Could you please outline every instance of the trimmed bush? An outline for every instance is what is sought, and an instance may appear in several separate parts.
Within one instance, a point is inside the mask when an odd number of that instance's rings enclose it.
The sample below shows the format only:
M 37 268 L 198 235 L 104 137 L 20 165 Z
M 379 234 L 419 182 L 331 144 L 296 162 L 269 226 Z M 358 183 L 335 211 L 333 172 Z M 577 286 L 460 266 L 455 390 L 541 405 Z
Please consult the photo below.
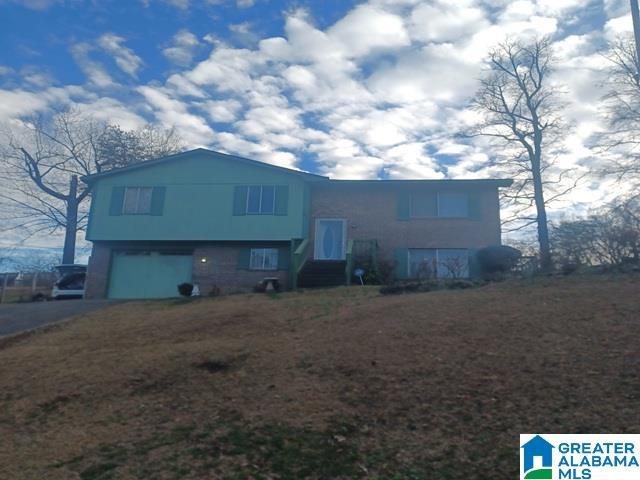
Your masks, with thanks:
M 194 287 L 193 284 L 185 282 L 186 283 L 179 284 L 177 287 L 178 291 L 182 296 L 189 297 L 191 296 Z
M 476 257 L 480 270 L 483 275 L 493 275 L 507 272 L 513 269 L 521 256 L 520 250 L 512 247 L 500 245 L 496 245 L 483 248 L 476 253 Z

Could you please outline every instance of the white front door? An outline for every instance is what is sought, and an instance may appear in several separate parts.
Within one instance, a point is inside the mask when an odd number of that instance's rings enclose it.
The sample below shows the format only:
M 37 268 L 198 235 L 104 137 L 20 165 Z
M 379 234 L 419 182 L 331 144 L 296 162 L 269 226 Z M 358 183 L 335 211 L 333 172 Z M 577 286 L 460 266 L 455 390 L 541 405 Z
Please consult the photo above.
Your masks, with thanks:
M 346 221 L 343 219 L 316 219 L 315 230 L 314 259 L 319 260 L 345 260 Z

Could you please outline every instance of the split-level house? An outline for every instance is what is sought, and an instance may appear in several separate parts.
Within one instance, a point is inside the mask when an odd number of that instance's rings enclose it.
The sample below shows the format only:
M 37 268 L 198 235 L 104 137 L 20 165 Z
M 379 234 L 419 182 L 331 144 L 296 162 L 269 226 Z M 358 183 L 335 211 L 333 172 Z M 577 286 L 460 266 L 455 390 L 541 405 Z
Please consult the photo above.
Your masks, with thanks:
M 397 278 L 412 278 L 427 274 L 439 277 L 474 275 L 474 252 L 483 247 L 501 243 L 498 188 L 510 186 L 511 180 L 486 179 L 468 180 L 338 180 L 203 149 L 202 148 L 82 178 L 93 190 L 86 238 L 94 244 L 88 268 L 86 292 L 87 298 L 156 298 L 178 296 L 177 285 L 186 282 L 197 285 L 203 296 L 216 287 L 223 291 L 247 290 L 266 278 L 277 279 L 283 288 L 342 284 L 348 283 L 360 263 L 370 270 L 381 264 L 394 269 Z

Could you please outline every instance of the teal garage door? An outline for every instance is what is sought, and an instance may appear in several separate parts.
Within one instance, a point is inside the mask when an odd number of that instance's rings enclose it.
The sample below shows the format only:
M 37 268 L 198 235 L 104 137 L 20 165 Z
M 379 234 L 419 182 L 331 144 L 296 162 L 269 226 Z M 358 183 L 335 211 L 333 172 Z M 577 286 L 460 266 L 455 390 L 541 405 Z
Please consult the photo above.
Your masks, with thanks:
M 165 253 L 159 252 L 120 252 L 113 255 L 109 285 L 109 298 L 119 299 L 130 298 L 162 298 L 179 296 L 177 285 L 181 283 L 192 281 L 192 255 L 188 254 Z

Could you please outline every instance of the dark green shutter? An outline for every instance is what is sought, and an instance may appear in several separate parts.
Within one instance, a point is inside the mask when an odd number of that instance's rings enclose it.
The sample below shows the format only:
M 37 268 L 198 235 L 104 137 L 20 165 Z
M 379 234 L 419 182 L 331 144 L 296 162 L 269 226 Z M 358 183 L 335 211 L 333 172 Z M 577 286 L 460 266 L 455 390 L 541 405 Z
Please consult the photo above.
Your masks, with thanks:
M 397 216 L 398 220 L 410 220 L 410 208 L 411 196 L 409 192 L 403 191 L 399 191 L 397 197 Z
M 278 270 L 288 270 L 290 263 L 290 247 L 279 247 L 278 250 Z
M 159 216 L 163 215 L 166 187 L 153 187 L 152 193 L 151 204 L 151 209 L 150 214 L 155 216 Z
M 237 269 L 248 270 L 250 266 L 250 262 L 251 250 L 250 248 L 241 248 L 238 252 L 238 258 Z
M 234 189 L 233 212 L 233 216 L 239 216 L 246 215 L 246 210 L 248 190 L 248 186 L 235 186 Z
M 395 252 L 395 263 L 396 261 L 395 269 L 397 278 L 402 279 L 408 278 L 408 249 L 404 248 L 396 248 L 394 254 Z
M 288 213 L 288 205 L 289 187 L 285 185 L 286 186 L 275 186 L 275 215 L 286 216 Z
M 468 194 L 469 203 L 468 212 L 469 218 L 475 220 L 481 220 L 482 218 L 481 210 L 482 192 L 478 191 L 470 191 Z
M 112 188 L 110 204 L 109 215 L 115 216 L 118 215 L 122 215 L 124 198 L 125 187 L 118 186 Z

